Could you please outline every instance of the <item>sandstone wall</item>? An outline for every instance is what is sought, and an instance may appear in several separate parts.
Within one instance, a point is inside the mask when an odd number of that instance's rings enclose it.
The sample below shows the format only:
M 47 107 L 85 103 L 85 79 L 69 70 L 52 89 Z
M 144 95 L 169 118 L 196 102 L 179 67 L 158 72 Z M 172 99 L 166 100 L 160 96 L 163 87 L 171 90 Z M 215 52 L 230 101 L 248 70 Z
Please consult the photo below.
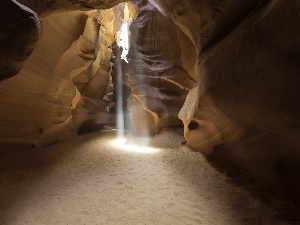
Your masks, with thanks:
M 131 90 L 131 94 L 128 100 L 128 109 L 130 109 L 133 132 L 137 135 L 143 135 L 156 134 L 162 127 L 179 126 L 183 126 L 177 115 L 182 106 L 188 92 L 192 88 L 195 83 L 195 78 L 193 58 L 196 58 L 196 53 L 193 45 L 188 38 L 176 25 L 169 17 L 166 17 L 147 1 L 141 1 L 139 5 L 141 10 L 137 19 L 131 26 L 131 47 L 129 53 L 129 64 L 124 64 L 125 70 L 125 78 Z
M 94 124 L 109 124 L 114 120 L 105 111 L 106 104 L 102 99 L 107 90 L 111 65 L 110 61 L 112 53 L 111 46 L 115 39 L 114 35 L 119 30 L 121 23 L 121 16 L 124 9 L 124 3 L 108 10 L 78 11 L 58 12 L 43 17 L 43 27 L 41 36 L 33 53 L 23 64 L 19 73 L 9 79 L 6 79 L 0 83 L 0 119 L 1 123 L 0 130 L 0 137 L 1 147 L 4 151 L 7 147 L 28 146 L 39 146 L 55 142 L 55 141 L 76 135 L 79 127 L 84 122 L 89 120 Z M 138 13 L 136 7 L 134 13 Z

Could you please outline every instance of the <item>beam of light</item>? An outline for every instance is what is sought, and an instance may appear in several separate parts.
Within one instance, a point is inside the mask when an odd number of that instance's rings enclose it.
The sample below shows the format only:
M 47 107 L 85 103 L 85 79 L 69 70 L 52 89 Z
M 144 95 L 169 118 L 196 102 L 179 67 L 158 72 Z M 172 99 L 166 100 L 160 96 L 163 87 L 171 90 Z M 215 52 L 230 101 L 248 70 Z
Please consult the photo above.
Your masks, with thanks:
M 131 143 L 127 143 L 127 140 L 124 138 L 118 138 L 113 141 L 113 145 L 116 147 L 128 152 L 139 153 L 145 154 L 149 154 L 158 152 L 158 149 L 146 146 L 138 145 Z
M 120 53 L 119 51 L 117 56 L 116 75 L 116 96 L 117 94 L 116 99 L 117 119 L 117 137 L 119 138 L 123 138 L 124 136 L 124 117 L 123 98 L 123 82 L 122 69 L 122 65 L 119 59 L 120 59 Z
M 116 103 L 117 113 L 117 137 L 119 138 L 123 138 L 124 136 L 124 118 L 123 97 L 123 79 L 122 62 L 122 58 L 128 64 L 127 55 L 129 51 L 130 39 L 129 25 L 130 27 L 130 18 L 129 9 L 127 3 L 125 3 L 124 12 L 124 17 L 122 20 L 122 24 L 120 29 L 116 34 L 116 42 L 120 49 L 117 49 L 116 72 L 116 89 L 117 99 Z M 121 46 L 122 48 L 122 53 L 121 50 Z
M 34 20 L 36 25 L 39 32 L 40 37 L 42 33 L 42 21 L 39 15 L 31 9 L 22 4 L 16 0 L 13 0 L 11 1 L 18 5 L 21 9 L 28 12 L 32 14 L 34 16 L 32 17 Z
M 123 23 L 120 30 L 120 44 L 119 46 L 123 48 L 122 54 L 121 55 L 121 59 L 125 60 L 126 63 L 128 63 L 127 57 L 129 50 L 129 24 L 127 23 Z
M 125 60 L 126 63 L 128 63 L 127 56 L 129 51 L 130 45 L 130 32 L 129 30 L 130 24 L 132 21 L 130 19 L 130 15 L 128 5 L 129 4 L 125 3 L 124 10 L 124 16 L 122 24 L 120 29 L 117 33 L 117 44 L 120 48 L 121 46 L 123 50 L 122 49 L 121 59 Z

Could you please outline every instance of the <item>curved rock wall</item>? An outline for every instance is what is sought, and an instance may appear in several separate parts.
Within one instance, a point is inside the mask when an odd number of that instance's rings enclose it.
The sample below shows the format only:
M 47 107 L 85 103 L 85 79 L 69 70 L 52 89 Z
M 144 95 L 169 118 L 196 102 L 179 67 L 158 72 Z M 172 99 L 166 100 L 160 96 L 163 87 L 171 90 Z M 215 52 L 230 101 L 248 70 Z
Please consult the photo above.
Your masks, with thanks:
M 79 127 L 84 121 L 91 120 L 99 124 L 111 123 L 111 119 L 105 112 L 106 103 L 102 99 L 107 90 L 111 66 L 110 62 L 112 51 L 110 47 L 114 41 L 114 35 L 119 30 L 121 23 L 121 17 L 124 3 L 108 10 L 74 11 L 54 13 L 43 18 L 43 33 L 33 53 L 23 65 L 21 71 L 15 76 L 0 83 L 0 119 L 1 123 L 0 132 L 0 141 L 3 149 L 8 146 L 39 146 L 54 142 L 61 139 L 76 135 Z M 136 14 L 137 12 L 134 5 L 130 5 Z
M 135 22 L 131 25 L 131 47 L 129 53 L 129 64 L 124 64 L 125 70 L 125 78 L 128 82 L 131 92 L 128 101 L 128 108 L 131 114 L 132 127 L 133 131 L 136 135 L 143 135 L 156 134 L 162 127 L 177 126 L 182 125 L 177 115 L 184 102 L 188 91 L 192 88 L 195 83 L 195 78 L 192 67 L 194 65 L 186 57 L 196 58 L 196 53 L 192 44 L 186 36 L 174 23 L 170 18 L 166 17 L 147 1 L 142 1 L 139 3 L 140 11 L 139 16 Z
M 28 145 L 39 145 L 36 142 L 40 140 L 42 135 L 44 135 L 47 127 L 50 128 L 54 124 L 61 125 L 70 118 L 71 114 L 72 102 L 76 94 L 76 91 L 70 78 L 66 76 L 66 71 L 58 71 L 60 59 L 70 47 L 74 41 L 78 39 L 83 32 L 85 24 L 86 18 L 82 12 L 71 12 L 73 13 L 55 14 L 43 19 L 43 35 L 31 57 L 28 60 L 19 74 L 0 83 L 1 97 L 0 103 L 1 105 L 1 142 L 24 143 L 28 143 Z
M 1 29 L 0 34 L 0 45 L 1 49 L 0 56 L 0 80 L 7 79 L 17 74 L 21 69 L 24 61 L 30 56 L 34 49 L 39 38 L 42 34 L 42 22 L 40 16 L 46 17 L 46 16 L 58 11 L 63 12 L 73 10 L 82 10 L 87 11 L 93 9 L 106 9 L 115 6 L 119 3 L 125 0 L 109 0 L 87 1 L 83 1 L 65 0 L 61 1 L 53 0 L 6 0 L 1 3 L 0 14 L 0 25 Z
M 196 93 L 190 93 L 191 97 L 187 99 L 186 105 L 179 114 L 185 124 L 185 135 L 188 140 L 188 144 L 192 147 L 209 153 L 216 144 L 231 144 L 248 136 L 246 140 L 256 135 L 259 140 L 263 136 L 274 141 L 274 145 L 282 145 L 278 149 L 286 149 L 285 145 L 288 141 L 290 146 L 288 151 L 292 154 L 297 152 L 299 148 L 291 146 L 298 146 L 299 134 L 299 95 L 297 94 L 300 83 L 298 72 L 300 68 L 296 61 L 300 52 L 298 35 L 299 31 L 299 3 L 295 1 L 288 2 L 284 1 L 269 1 L 264 4 L 258 4 L 246 11 L 250 12 L 243 18 L 237 17 L 240 22 L 225 33 L 210 32 L 207 39 L 212 41 L 201 41 L 202 50 L 199 55 L 198 62 L 199 79 Z M 228 6 L 221 8 L 225 1 L 220 4 L 219 17 L 226 16 Z M 188 128 L 190 121 L 199 124 L 192 129 Z M 191 106 L 198 109 L 189 114 Z M 221 25 L 217 24 L 216 31 L 220 25 L 224 30 L 224 21 Z M 192 96 L 198 96 L 196 102 Z M 277 137 L 281 137 L 279 142 Z
M 300 199 L 298 175 L 300 170 L 300 103 L 300 97 L 299 93 L 300 81 L 299 73 L 300 67 L 297 61 L 300 54 L 299 1 L 270 0 L 272 1 L 245 1 L 251 4 L 241 11 L 247 12 L 243 17 L 237 14 L 235 19 L 230 13 L 232 8 L 239 12 L 239 6 L 244 6 L 235 1 L 207 1 L 208 6 L 206 9 L 201 6 L 202 2 L 193 1 L 194 6 L 187 11 L 196 9 L 198 16 L 206 14 L 206 10 L 211 14 L 207 16 L 207 32 L 203 29 L 196 30 L 184 19 L 179 19 L 185 15 L 177 12 L 182 7 L 188 7 L 183 0 L 180 7 L 175 4 L 172 14 L 173 18 L 179 26 L 184 26 L 187 33 L 191 33 L 191 40 L 198 40 L 200 48 L 197 65 L 197 86 L 189 93 L 184 105 L 179 114 L 184 124 L 185 129 L 184 133 L 188 146 L 205 154 L 220 157 L 235 163 L 253 175 L 261 176 L 276 187 L 277 191 L 281 188 L 285 189 L 282 199 Z M 217 5 L 209 5 L 213 2 Z
M 131 83 L 132 94 L 129 100 L 133 126 L 137 133 L 156 133 L 165 125 L 169 126 L 178 124 L 176 120 L 169 120 L 179 110 L 178 116 L 184 124 L 184 135 L 188 146 L 207 155 L 220 157 L 233 162 L 252 174 L 268 178 L 269 183 L 285 187 L 287 196 L 292 193 L 293 197 L 287 197 L 300 199 L 298 176 L 300 169 L 300 111 L 299 96 L 300 79 L 298 75 L 300 67 L 297 61 L 300 54 L 299 1 L 270 0 L 228 1 L 191 0 L 175 1 L 170 0 L 160 1 L 152 0 L 148 2 L 139 0 L 141 12 L 132 29 L 134 39 L 130 53 L 131 61 L 125 71 Z M 164 114 L 168 119 L 165 124 Z

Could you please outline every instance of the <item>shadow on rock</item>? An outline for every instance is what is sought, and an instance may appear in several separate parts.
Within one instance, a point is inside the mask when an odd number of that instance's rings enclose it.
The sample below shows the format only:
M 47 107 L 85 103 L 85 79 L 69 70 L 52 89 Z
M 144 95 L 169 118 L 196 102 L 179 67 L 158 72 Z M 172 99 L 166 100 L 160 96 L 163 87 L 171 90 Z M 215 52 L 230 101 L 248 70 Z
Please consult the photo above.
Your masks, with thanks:
M 254 173 L 249 166 L 246 168 L 239 162 L 229 159 L 226 155 L 226 151 L 231 151 L 223 146 L 216 146 L 212 154 L 207 157 L 208 162 L 214 167 L 228 176 L 228 183 L 244 188 L 254 197 L 259 199 L 274 211 L 274 215 L 283 220 L 287 220 L 291 221 L 291 224 L 297 223 L 298 224 L 300 220 L 300 182 L 299 178 L 300 166 L 300 157 L 280 157 L 276 159 L 273 170 L 272 172 L 261 174 Z M 255 167 L 262 168 L 265 166 L 260 163 L 264 160 L 258 161 Z M 268 165 L 267 160 L 265 165 Z

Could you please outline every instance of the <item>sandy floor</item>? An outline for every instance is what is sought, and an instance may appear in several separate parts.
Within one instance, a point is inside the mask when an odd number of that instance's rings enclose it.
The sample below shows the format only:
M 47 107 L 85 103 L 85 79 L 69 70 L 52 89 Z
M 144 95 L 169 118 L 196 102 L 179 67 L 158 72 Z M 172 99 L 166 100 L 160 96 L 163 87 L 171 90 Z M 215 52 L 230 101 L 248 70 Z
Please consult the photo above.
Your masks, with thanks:
M 112 145 L 114 134 L 110 132 L 89 134 L 51 146 L 31 151 L 7 153 L 1 153 L 0 164 L 0 224 L 28 224 L 32 225 L 69 224 L 109 224 L 113 225 L 120 224 L 136 225 L 143 224 L 168 224 L 172 225 L 191 224 L 200 224 L 237 225 L 241 224 L 260 225 L 292 224 L 279 219 L 263 204 L 257 199 L 252 198 L 250 194 L 242 188 L 231 184 L 225 175 L 215 170 L 205 159 L 201 154 L 193 152 L 179 145 L 182 140 L 181 130 L 166 130 L 149 140 L 155 151 L 148 153 L 125 151 Z

